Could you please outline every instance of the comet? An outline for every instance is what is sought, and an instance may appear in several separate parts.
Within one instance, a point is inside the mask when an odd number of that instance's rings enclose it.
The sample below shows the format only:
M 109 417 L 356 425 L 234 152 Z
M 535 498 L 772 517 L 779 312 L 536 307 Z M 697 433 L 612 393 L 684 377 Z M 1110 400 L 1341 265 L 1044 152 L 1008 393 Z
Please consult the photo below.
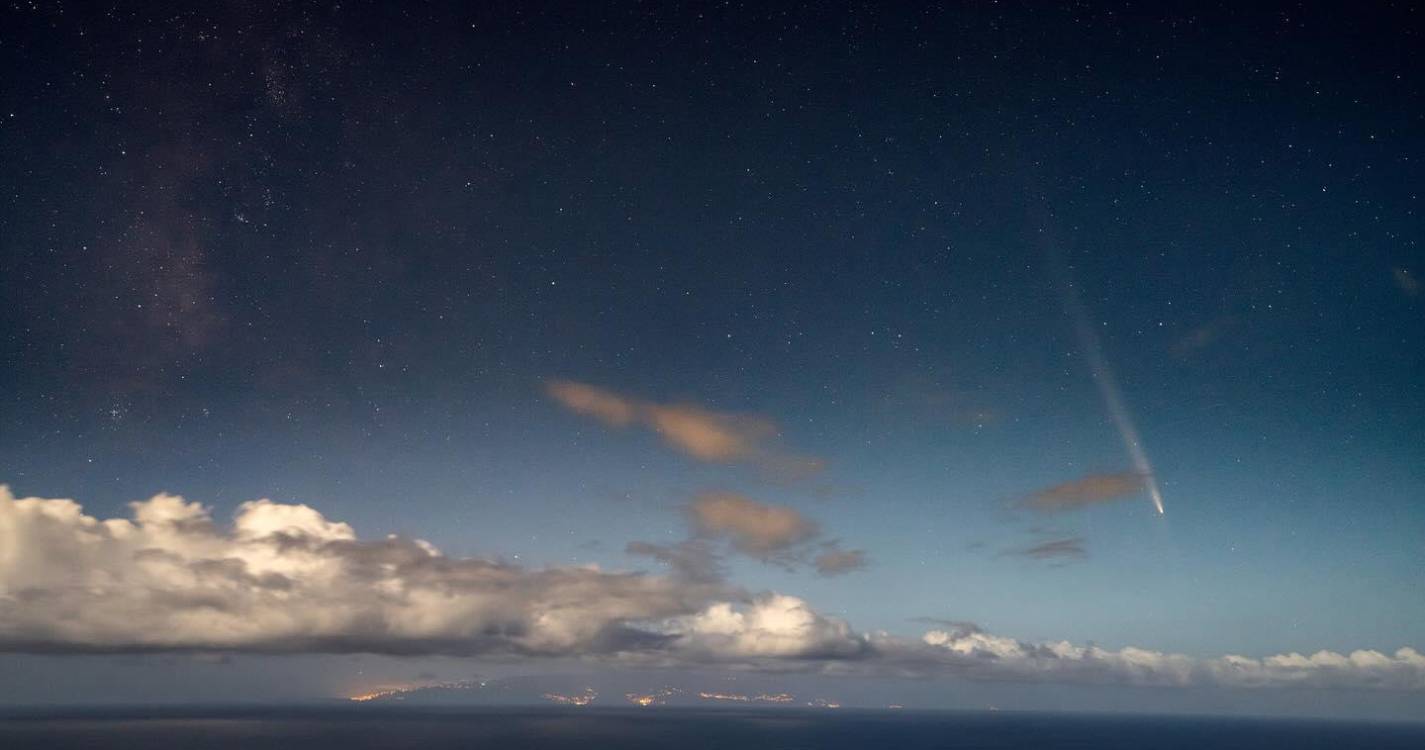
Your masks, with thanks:
M 1057 275 L 1065 310 L 1073 323 L 1080 346 L 1088 363 L 1106 409 L 1120 436 L 1136 473 L 1143 478 L 1144 485 L 1158 514 L 1162 516 L 1165 512 L 1162 494 L 1136 425 L 1125 403 L 1118 381 L 1103 352 L 1101 339 L 1091 323 L 1078 288 L 1056 253 L 1048 252 L 1051 266 Z

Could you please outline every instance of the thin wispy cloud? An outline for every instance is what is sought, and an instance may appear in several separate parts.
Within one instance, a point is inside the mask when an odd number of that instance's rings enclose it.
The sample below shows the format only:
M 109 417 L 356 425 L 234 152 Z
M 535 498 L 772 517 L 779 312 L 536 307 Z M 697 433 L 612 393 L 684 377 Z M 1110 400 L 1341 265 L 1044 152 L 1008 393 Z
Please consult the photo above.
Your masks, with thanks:
M 1169 350 L 1172 355 L 1180 359 L 1187 359 L 1198 353 L 1211 347 L 1219 341 L 1223 336 L 1234 324 L 1234 318 L 1227 315 L 1221 315 L 1194 327 L 1189 330 L 1170 345 Z
M 1402 292 L 1410 296 L 1418 296 L 1421 290 L 1421 282 L 1406 268 L 1397 266 L 1392 269 L 1392 277 L 1398 289 Z
M 821 459 L 787 452 L 778 443 L 780 432 L 775 422 L 763 416 L 720 412 L 692 404 L 664 404 L 630 397 L 584 383 L 558 379 L 545 382 L 546 391 L 551 398 L 573 412 L 596 419 L 611 427 L 621 428 L 637 425 L 653 431 L 668 445 L 699 461 L 714 463 L 740 463 L 752 465 L 775 476 L 796 479 L 807 477 L 819 471 L 825 465 Z
M 942 377 L 926 374 L 911 374 L 899 376 L 884 386 L 878 404 L 888 415 L 900 420 L 920 420 L 971 427 L 981 427 L 999 422 L 1004 417 L 1000 410 L 988 404 L 982 388 L 964 387 L 947 381 Z
M 1066 538 L 1053 539 L 1037 543 L 1010 551 L 1012 554 L 1037 560 L 1067 562 L 1077 561 L 1087 559 L 1088 555 L 1084 539 L 1080 537 L 1064 537 Z
M 1146 476 L 1137 472 L 1092 474 L 1051 486 L 1023 497 L 1016 503 L 1019 507 L 1033 511 L 1050 513 L 1076 510 L 1092 506 L 1126 499 L 1142 491 L 1146 486 Z
M 706 540 L 688 539 L 676 544 L 664 545 L 640 541 L 629 542 L 624 550 L 628 555 L 647 557 L 668 566 L 674 575 L 690 581 L 701 582 L 717 582 L 722 580 L 724 574 L 722 558 Z
M 553 380 L 546 383 L 546 392 L 567 408 L 577 413 L 596 418 L 612 426 L 625 427 L 638 419 L 641 406 L 636 402 L 608 391 L 585 384 L 569 381 Z
M 812 563 L 819 574 L 827 577 L 842 575 L 866 568 L 870 562 L 865 550 L 855 549 L 841 549 L 838 539 L 823 545 L 819 552 L 812 559 Z

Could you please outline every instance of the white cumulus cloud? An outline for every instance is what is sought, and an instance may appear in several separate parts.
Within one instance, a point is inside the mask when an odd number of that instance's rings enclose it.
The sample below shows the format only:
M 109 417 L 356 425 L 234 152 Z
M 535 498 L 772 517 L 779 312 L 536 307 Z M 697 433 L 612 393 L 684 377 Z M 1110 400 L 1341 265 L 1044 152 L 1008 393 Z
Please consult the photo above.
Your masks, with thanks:
M 7 486 L 0 485 L 0 651 L 37 653 L 157 651 L 356 652 L 396 654 L 487 654 L 579 657 L 653 664 L 725 664 L 737 667 L 873 674 L 954 675 L 970 679 L 1185 686 L 1284 687 L 1299 686 L 1425 690 L 1425 656 L 1408 646 L 1389 653 L 1371 650 L 1202 658 L 1129 646 L 1117 649 L 1063 642 L 1033 643 L 985 632 L 969 623 L 946 623 L 915 638 L 856 631 L 844 620 L 818 613 L 804 599 L 777 593 L 750 594 L 723 581 L 696 540 L 672 548 L 646 544 L 633 551 L 673 563 L 673 575 L 604 571 L 591 567 L 524 568 L 481 559 L 448 557 L 426 542 L 398 537 L 363 541 L 348 524 L 328 519 L 311 507 L 260 500 L 240 505 L 230 525 L 219 525 L 201 504 L 165 493 L 131 505 L 130 518 L 96 519 L 71 499 L 16 498 Z
M 543 654 L 596 653 L 651 647 L 629 623 L 682 616 L 739 593 L 717 582 L 694 582 L 638 573 L 611 573 L 583 567 L 528 569 L 484 560 L 448 558 L 426 542 L 401 538 L 361 541 L 347 524 L 330 521 L 312 508 L 262 500 L 241 505 L 230 528 L 219 528 L 205 507 L 168 494 L 132 504 L 131 519 L 96 520 L 70 499 L 14 498 L 8 488 L 0 487 L 0 650 L 68 650 L 218 649 L 468 653 L 496 651 Z

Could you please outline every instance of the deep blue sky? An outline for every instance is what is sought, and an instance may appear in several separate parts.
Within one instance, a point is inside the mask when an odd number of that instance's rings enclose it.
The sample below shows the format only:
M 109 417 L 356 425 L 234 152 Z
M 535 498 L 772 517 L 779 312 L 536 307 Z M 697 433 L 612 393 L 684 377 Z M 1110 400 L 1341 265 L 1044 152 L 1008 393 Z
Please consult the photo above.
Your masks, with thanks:
M 1425 353 L 1421 200 L 1425 153 L 1418 11 L 1301 5 L 1283 9 L 1096 4 L 1064 10 L 1014 2 L 928 9 L 743 5 L 499 8 L 346 3 L 259 10 L 3 10 L 0 181 L 0 479 L 20 496 L 73 497 L 98 518 L 126 515 L 126 503 L 166 490 L 212 505 L 220 519 L 253 497 L 308 504 L 374 538 L 393 531 L 430 540 L 451 554 L 624 569 L 651 565 L 623 552 L 633 539 L 674 543 L 688 534 L 684 508 L 698 492 L 720 488 L 797 509 L 871 559 L 866 569 L 830 579 L 734 556 L 730 576 L 744 586 L 793 592 L 862 629 L 918 633 L 917 616 L 969 620 L 1017 638 L 1131 645 L 1203 656 L 1425 646 Z M 614 429 L 560 407 L 544 390 L 550 377 L 584 382 L 636 399 L 759 415 L 780 425 L 783 446 L 827 462 L 816 478 L 789 481 L 750 468 L 697 462 L 638 429 Z M 1142 494 L 1047 518 L 1017 510 L 1015 501 L 1062 482 L 1131 468 L 1064 309 L 1046 252 L 1070 266 L 1162 486 L 1168 513 L 1158 518 Z M 1035 560 L 1021 551 L 1048 539 L 1079 539 L 1084 555 Z

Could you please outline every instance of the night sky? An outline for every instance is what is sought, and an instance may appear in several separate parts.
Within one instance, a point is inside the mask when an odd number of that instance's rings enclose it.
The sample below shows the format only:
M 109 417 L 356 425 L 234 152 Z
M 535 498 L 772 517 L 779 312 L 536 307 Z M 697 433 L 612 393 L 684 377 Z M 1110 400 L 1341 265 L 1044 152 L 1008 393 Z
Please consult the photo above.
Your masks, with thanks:
M 1407 4 L 1315 6 L 987 3 L 947 6 L 602 3 L 566 5 L 350 3 L 97 8 L 13 3 L 0 11 L 0 473 L 13 498 L 71 498 L 93 519 L 135 518 L 129 504 L 166 492 L 206 506 L 220 538 L 248 500 L 307 506 L 369 541 L 325 548 L 356 570 L 391 532 L 524 579 L 598 569 L 596 588 L 638 570 L 676 591 L 576 642 L 530 641 L 545 620 L 411 636 L 397 626 L 219 636 L 187 607 L 227 610 L 238 584 L 188 560 L 184 581 L 227 604 L 184 602 L 147 568 L 153 548 L 93 564 L 0 492 L 0 701 L 98 700 L 120 681 L 163 698 L 191 696 L 194 669 L 216 697 L 323 696 L 425 674 L 616 667 L 646 649 L 623 625 L 693 615 L 715 600 L 760 608 L 768 591 L 794 596 L 863 645 L 765 651 L 675 643 L 669 661 L 740 670 L 785 656 L 821 671 L 923 660 L 920 651 L 982 635 L 1215 659 L 1329 652 L 1350 657 L 1303 677 L 1262 677 L 1263 688 L 1374 695 L 1419 718 L 1425 681 L 1425 645 L 1425 259 L 1420 192 L 1425 183 L 1422 12 Z M 898 691 L 956 696 L 926 705 L 970 706 L 978 683 L 1004 703 L 1038 705 L 1079 689 L 1078 673 L 977 671 L 958 662 Z M 95 600 L 63 598 L 82 583 L 153 596 L 156 630 L 183 634 L 157 643 Z M 1194 667 L 1183 694 L 1238 685 Z M 1116 394 L 1148 465 L 1139 465 L 1105 389 Z M 285 543 L 315 545 L 292 521 Z M 55 573 L 45 554 L 79 561 Z

